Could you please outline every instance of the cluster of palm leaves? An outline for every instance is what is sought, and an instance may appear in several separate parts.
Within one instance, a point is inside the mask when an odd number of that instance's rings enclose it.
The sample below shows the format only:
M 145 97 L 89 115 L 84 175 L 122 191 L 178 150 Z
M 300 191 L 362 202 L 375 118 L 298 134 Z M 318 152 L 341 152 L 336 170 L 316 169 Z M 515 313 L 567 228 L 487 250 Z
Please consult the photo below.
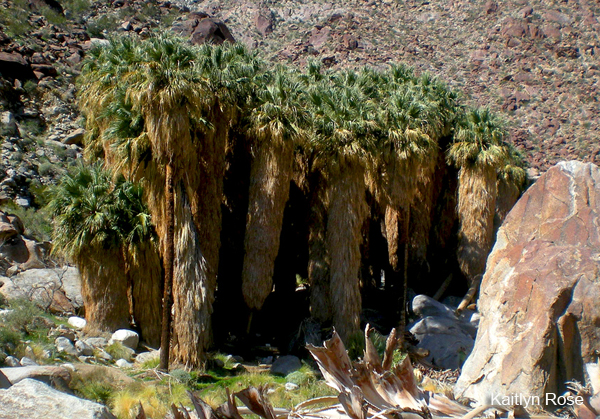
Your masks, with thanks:
M 277 261 L 286 246 L 285 226 L 293 189 L 308 205 L 295 219 L 304 221 L 306 241 L 292 244 L 306 253 L 305 267 L 311 291 L 311 316 L 324 324 L 333 324 L 344 340 L 360 329 L 361 295 L 371 282 L 380 280 L 382 263 L 366 255 L 373 233 L 366 226 L 379 222 L 386 245 L 385 268 L 398 273 L 403 283 L 386 282 L 406 292 L 410 265 L 426 264 L 432 237 L 450 241 L 451 227 L 443 235 L 439 215 L 451 213 L 449 225 L 458 222 L 458 259 L 461 270 L 469 281 L 481 273 L 493 239 L 494 215 L 504 216 L 521 191 L 525 177 L 519 157 L 506 142 L 506 132 L 488 111 L 467 111 L 459 102 L 457 94 L 429 74 L 418 76 L 408 67 L 328 71 L 311 62 L 303 72 L 291 67 L 270 66 L 240 45 L 194 47 L 174 38 L 160 37 L 143 41 L 123 36 L 91 52 L 80 77 L 80 106 L 87 119 L 87 160 L 100 159 L 106 171 L 144 186 L 144 198 L 158 238 L 157 246 L 130 246 L 129 235 L 114 237 L 103 231 L 97 238 L 92 221 L 73 219 L 81 234 L 59 227 L 56 231 L 56 242 L 76 259 L 82 268 L 91 262 L 79 255 L 101 242 L 103 247 L 159 261 L 163 293 L 162 302 L 154 298 L 152 312 L 163 309 L 162 320 L 151 325 L 135 317 L 135 322 L 154 328 L 153 337 L 162 326 L 163 367 L 170 360 L 190 366 L 200 365 L 212 340 L 211 320 L 216 291 L 227 287 L 243 296 L 250 320 L 272 293 Z M 55 198 L 55 214 L 69 220 L 68 205 Z M 90 289 L 100 283 L 92 276 L 88 277 Z M 144 236 L 136 233 L 136 243 L 145 243 Z M 104 293 L 104 304 L 113 293 Z M 498 198 L 499 191 L 506 191 L 506 197 Z M 87 315 L 96 308 L 90 302 Z

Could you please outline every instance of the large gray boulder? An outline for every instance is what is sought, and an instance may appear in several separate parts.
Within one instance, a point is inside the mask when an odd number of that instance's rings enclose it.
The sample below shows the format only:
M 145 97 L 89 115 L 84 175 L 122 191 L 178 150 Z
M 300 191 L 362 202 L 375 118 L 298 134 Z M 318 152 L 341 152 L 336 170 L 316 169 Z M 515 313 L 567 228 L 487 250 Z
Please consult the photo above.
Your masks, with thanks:
M 71 379 L 71 374 L 65 367 L 59 366 L 19 366 L 17 367 L 1 368 L 0 373 L 4 375 L 12 384 L 15 384 L 26 379 L 32 379 L 49 384 L 61 385 L 68 386 Z
M 39 381 L 31 379 L 25 379 L 5 390 L 0 390 L 0 419 L 46 419 L 50 418 L 71 419 L 116 419 L 104 405 L 81 399 L 58 391 Z
M 73 267 L 66 268 L 44 269 L 31 269 L 18 273 L 11 277 L 0 277 L 0 283 L 4 283 L 0 288 L 0 293 L 4 294 L 8 299 L 13 299 L 20 298 L 31 299 L 38 302 L 45 307 L 49 307 L 51 311 L 59 313 L 73 313 L 83 307 L 83 299 L 81 293 L 81 283 L 79 273 L 77 269 Z
M 600 248 L 600 169 L 595 165 L 572 161 L 560 163 L 541 176 L 518 201 L 499 230 L 496 243 L 487 261 L 487 268 L 481 284 L 479 307 L 481 319 L 474 349 L 465 364 L 455 389 L 455 394 L 482 401 L 490 395 L 507 395 L 522 394 L 539 397 L 542 401 L 546 393 L 562 394 L 565 382 L 572 380 L 585 381 L 584 364 L 594 361 L 600 350 Z
M 430 353 L 425 360 L 441 369 L 456 369 L 461 367 L 473 347 L 475 338 L 476 328 L 470 321 L 473 312 L 467 311 L 460 316 L 456 316 L 453 309 L 425 295 L 416 295 L 412 302 L 412 311 L 419 318 L 409 325 L 409 330 L 419 341 L 417 347 L 425 349 Z

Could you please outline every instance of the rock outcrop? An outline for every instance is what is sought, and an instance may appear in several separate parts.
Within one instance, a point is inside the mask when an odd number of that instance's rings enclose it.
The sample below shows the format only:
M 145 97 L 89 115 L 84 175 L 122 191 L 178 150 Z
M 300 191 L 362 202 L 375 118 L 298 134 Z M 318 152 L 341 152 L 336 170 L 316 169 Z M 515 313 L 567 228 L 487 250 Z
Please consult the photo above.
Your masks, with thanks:
M 549 392 L 561 394 L 565 381 L 573 380 L 584 381 L 584 364 L 594 361 L 600 347 L 600 304 L 600 168 L 594 165 L 572 161 L 559 163 L 538 179 L 522 197 L 508 215 L 504 224 L 499 230 L 496 243 L 487 261 L 487 268 L 481 285 L 479 308 L 482 317 L 474 349 L 465 364 L 455 390 L 458 396 L 465 396 L 482 401 L 491 394 L 523 394 L 542 397 Z
M 190 37 L 191 43 L 196 45 L 200 45 L 206 43 L 210 43 L 219 45 L 225 42 L 229 42 L 234 43 L 235 41 L 228 28 L 221 20 L 209 17 L 208 14 L 201 12 L 193 12 L 188 15 L 186 20 L 176 22 L 173 26 L 173 30 L 180 35 L 184 37 Z
M 31 419 L 59 418 L 64 419 L 115 419 L 106 406 L 93 402 L 85 400 L 60 392 L 41 382 L 31 379 L 25 379 L 5 390 L 0 390 L 0 419 L 21 419 L 25 417 Z

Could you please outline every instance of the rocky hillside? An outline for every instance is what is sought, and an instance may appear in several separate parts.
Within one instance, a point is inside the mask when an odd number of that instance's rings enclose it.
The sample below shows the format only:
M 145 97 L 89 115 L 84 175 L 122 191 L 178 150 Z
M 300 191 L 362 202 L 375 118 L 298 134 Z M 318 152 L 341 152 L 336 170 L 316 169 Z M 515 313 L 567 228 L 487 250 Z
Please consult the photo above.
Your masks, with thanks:
M 234 38 L 257 50 L 273 61 L 303 66 L 311 59 L 319 60 L 326 66 L 359 66 L 367 64 L 383 67 L 390 62 L 403 62 L 441 77 L 464 94 L 467 102 L 479 106 L 488 106 L 505 117 L 511 129 L 511 140 L 525 154 L 534 174 L 559 160 L 572 159 L 600 162 L 598 89 L 600 42 L 598 38 L 600 7 L 595 1 L 564 1 L 510 0 L 505 2 L 456 0 L 440 1 L 345 0 L 336 2 L 268 0 L 259 3 L 245 0 L 217 1 L 142 2 L 135 0 L 90 3 L 86 0 L 4 0 L 0 9 L 0 110 L 2 114 L 0 168 L 0 199 L 12 201 L 23 207 L 40 205 L 40 191 L 82 154 L 81 122 L 75 102 L 77 73 L 87 50 L 115 31 L 136 33 L 145 38 L 154 30 L 172 28 L 184 36 L 204 29 L 197 40 L 229 38 L 227 27 Z M 216 18 L 201 24 L 207 15 Z
M 190 3 L 190 7 L 195 7 L 224 20 L 236 38 L 262 51 L 276 61 L 292 62 L 302 65 L 311 58 L 317 58 L 327 65 L 337 66 L 384 65 L 389 62 L 401 61 L 444 78 L 452 86 L 463 93 L 471 104 L 490 107 L 504 116 L 511 127 L 512 140 L 524 153 L 533 168 L 544 170 L 559 160 L 570 159 L 600 162 L 600 125 L 598 118 L 598 89 L 600 42 L 598 38 L 600 6 L 596 1 L 540 1 L 534 0 L 482 1 L 453 0 L 441 1 L 408 0 L 336 1 L 266 1 L 258 3 L 240 0 Z

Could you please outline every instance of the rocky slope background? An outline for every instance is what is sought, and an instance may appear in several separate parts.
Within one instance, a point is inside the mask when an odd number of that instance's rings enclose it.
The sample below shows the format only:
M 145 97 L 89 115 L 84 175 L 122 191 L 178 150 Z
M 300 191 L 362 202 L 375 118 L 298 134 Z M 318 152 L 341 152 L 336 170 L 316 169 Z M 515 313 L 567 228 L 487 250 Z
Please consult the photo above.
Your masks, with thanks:
M 40 205 L 40 191 L 69 164 L 81 156 L 81 123 L 75 103 L 76 79 L 81 61 L 90 47 L 115 31 L 138 33 L 142 38 L 158 28 L 170 28 L 197 41 L 235 39 L 257 50 L 274 62 L 287 62 L 303 66 L 310 60 L 319 60 L 327 66 L 351 67 L 368 64 L 382 67 L 391 62 L 402 62 L 439 76 L 464 95 L 468 104 L 489 107 L 504 117 L 511 129 L 511 140 L 526 156 L 534 175 L 560 160 L 600 161 L 598 106 L 599 4 L 592 1 L 411 1 L 262 1 L 216 1 L 142 2 L 134 1 L 90 2 L 86 0 L 5 0 L 0 9 L 0 109 L 2 113 L 1 197 L 24 207 Z
M 469 103 L 479 106 L 487 106 L 504 117 L 511 128 L 512 141 L 525 155 L 533 168 L 543 171 L 559 160 L 574 159 L 599 162 L 598 87 L 600 42 L 598 38 L 600 6 L 595 1 L 547 1 L 401 1 L 373 1 L 267 1 L 260 3 L 240 1 L 191 2 L 189 7 L 195 7 L 223 20 L 236 38 L 262 51 L 275 62 L 283 60 L 302 64 L 311 59 L 320 59 L 324 64 L 333 66 L 384 65 L 390 62 L 405 62 L 422 72 L 428 71 L 445 79 L 451 86 L 464 94 Z

